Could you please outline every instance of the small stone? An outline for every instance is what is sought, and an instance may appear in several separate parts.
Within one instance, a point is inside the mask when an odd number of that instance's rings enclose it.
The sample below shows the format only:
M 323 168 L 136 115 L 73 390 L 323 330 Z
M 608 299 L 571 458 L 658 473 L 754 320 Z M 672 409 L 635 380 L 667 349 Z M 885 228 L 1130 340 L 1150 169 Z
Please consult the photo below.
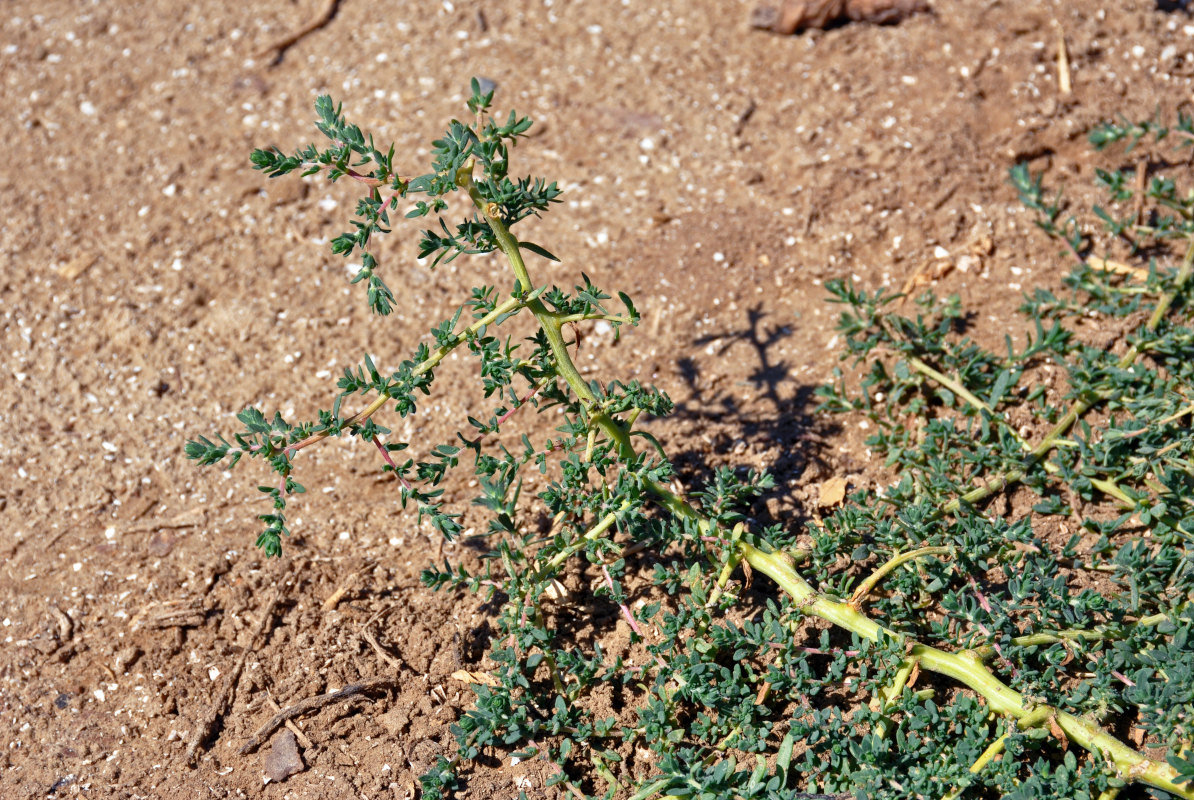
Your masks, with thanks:
M 138 647 L 134 645 L 119 650 L 115 655 L 113 664 L 114 672 L 118 675 L 122 675 L 126 674 L 128 670 L 138 659 L 142 654 L 142 650 Z
M 965 273 L 980 266 L 981 264 L 980 260 L 975 256 L 969 255 L 964 255 L 958 258 L 957 265 L 956 264 L 958 270 Z
M 305 768 L 298 750 L 296 736 L 288 729 L 284 729 L 274 738 L 272 747 L 264 759 L 263 769 L 264 775 L 272 781 L 279 782 L 285 780 L 289 777 L 300 772 Z

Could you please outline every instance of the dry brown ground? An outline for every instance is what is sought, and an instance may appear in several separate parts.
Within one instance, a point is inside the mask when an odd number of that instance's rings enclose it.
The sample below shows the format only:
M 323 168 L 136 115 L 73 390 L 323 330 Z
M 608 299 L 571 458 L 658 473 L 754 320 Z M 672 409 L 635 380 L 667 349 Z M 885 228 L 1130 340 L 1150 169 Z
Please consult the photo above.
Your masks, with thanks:
M 249 404 L 303 418 L 331 400 L 333 374 L 370 351 L 380 365 L 396 365 L 474 282 L 505 281 L 495 260 L 462 261 L 431 274 L 413 264 L 411 235 L 397 234 L 383 251 L 388 277 L 407 305 L 378 325 L 324 242 L 349 211 L 347 188 L 266 181 L 247 167 L 252 147 L 310 141 L 313 96 L 331 91 L 360 123 L 397 140 L 401 163 L 422 168 L 429 139 L 459 105 L 471 74 L 496 81 L 499 102 L 535 116 L 538 132 L 516 152 L 517 170 L 561 181 L 567 202 L 534 227 L 534 236 L 565 260 L 539 276 L 568 284 L 580 270 L 635 297 L 647 321 L 618 344 L 590 335 L 580 358 L 605 377 L 650 379 L 679 401 L 676 418 L 652 426 L 688 473 L 727 459 L 775 468 L 783 489 L 769 504 L 778 518 L 795 520 L 827 474 L 858 475 L 867 465 L 856 432 L 824 430 L 810 415 L 810 391 L 834 366 L 833 308 L 824 305 L 823 280 L 854 275 L 865 285 L 900 285 L 918 269 L 955 265 L 940 289 L 958 292 L 1004 330 L 1024 288 L 1055 285 L 1064 265 L 1016 206 L 1005 170 L 1025 158 L 1055 183 L 1086 183 L 1085 131 L 1101 117 L 1172 112 L 1190 101 L 1194 20 L 1146 2 L 935 0 L 933 12 L 886 28 L 854 25 L 787 38 L 749 30 L 750 2 L 522 0 L 380 3 L 341 0 L 336 16 L 273 60 L 262 51 L 318 14 L 324 0 L 193 3 L 9 1 L 0 24 L 3 164 L 0 176 L 0 555 L 1 796 L 407 798 L 470 693 L 449 674 L 479 658 L 483 615 L 474 597 L 432 594 L 418 586 L 418 571 L 441 547 L 400 510 L 375 454 L 333 443 L 301 458 L 309 495 L 294 506 L 296 535 L 282 561 L 266 562 L 253 550 L 256 474 L 196 470 L 181 455 L 186 437 L 234 428 L 233 414 Z M 263 789 L 261 756 L 236 752 L 273 709 L 352 682 L 391 675 L 396 688 L 303 717 L 305 772 Z M 480 408 L 462 359 L 405 433 L 426 444 L 448 440 L 466 413 Z M 196 769 L 184 765 L 185 744 L 238 663 L 276 590 L 281 598 Z M 543 795 L 544 767 L 533 762 L 472 773 L 470 796 Z M 1058 95 L 1057 24 L 1067 41 L 1075 91 Z M 320 606 L 340 586 L 349 592 L 333 611 Z M 392 665 L 366 642 L 370 630 Z

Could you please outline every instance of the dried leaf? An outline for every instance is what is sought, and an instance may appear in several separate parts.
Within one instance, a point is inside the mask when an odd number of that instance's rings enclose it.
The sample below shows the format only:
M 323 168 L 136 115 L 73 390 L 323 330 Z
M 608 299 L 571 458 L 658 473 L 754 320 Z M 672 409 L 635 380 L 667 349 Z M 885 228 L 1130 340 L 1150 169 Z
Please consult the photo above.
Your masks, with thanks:
M 492 687 L 500 685 L 498 680 L 491 674 L 483 672 L 471 672 L 464 670 L 458 670 L 449 677 L 463 682 L 473 684 L 481 684 Z
M 1063 751 L 1068 749 L 1069 740 L 1057 721 L 1055 713 L 1049 717 L 1048 723 L 1051 733 L 1059 742 Z
M 561 601 L 568 596 L 569 593 L 566 587 L 557 579 L 552 579 L 544 592 L 547 597 L 554 601 Z
M 824 508 L 834 506 L 840 503 L 844 500 L 848 486 L 848 479 L 843 477 L 833 477 L 823 482 L 820 487 L 819 492 L 818 506 Z

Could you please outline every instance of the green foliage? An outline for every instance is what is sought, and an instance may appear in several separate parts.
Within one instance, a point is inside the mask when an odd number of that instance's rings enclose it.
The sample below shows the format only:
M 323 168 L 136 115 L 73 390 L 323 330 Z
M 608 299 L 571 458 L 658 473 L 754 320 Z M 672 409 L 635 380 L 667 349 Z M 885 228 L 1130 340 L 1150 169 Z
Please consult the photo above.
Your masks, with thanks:
M 993 351 L 979 342 L 959 301 L 923 295 L 905 317 L 894 295 L 830 281 L 851 368 L 818 392 L 822 411 L 865 420 L 874 431 L 866 443 L 890 472 L 890 486 L 860 492 L 803 530 L 755 526 L 748 509 L 776 485 L 769 475 L 723 467 L 683 497 L 669 488 L 674 472 L 659 440 L 635 427 L 642 415 L 664 416 L 673 404 L 654 387 L 581 377 L 562 331 L 598 319 L 618 329 L 641 319 L 630 297 L 606 293 L 583 274 L 571 291 L 532 283 L 523 253 L 555 259 L 544 247 L 515 239 L 509 228 L 547 209 L 560 192 L 541 178 L 509 179 L 509 150 L 531 125 L 525 117 L 491 117 L 492 96 L 473 81 L 469 123 L 454 121 L 434 144 L 430 173 L 399 179 L 392 147 L 382 151 L 325 97 L 315 106 L 329 149 L 254 152 L 253 165 L 275 176 L 298 170 L 357 180 L 367 188 L 350 231 L 333 240 L 333 252 L 360 255 L 371 308 L 384 315 L 398 300 L 381 282 L 369 246 L 403 202 L 410 217 L 436 217 L 417 250 L 433 267 L 465 254 L 501 251 L 512 271 L 513 289 L 479 286 L 395 372 L 383 374 L 368 355 L 343 373 L 332 408 L 297 426 L 247 408 L 233 437 L 188 441 L 186 455 L 204 466 L 260 459 L 276 474 L 277 484 L 260 487 L 274 505 L 258 543 L 270 556 L 280 553 L 286 500 L 303 489 L 290 477 L 297 453 L 324 438 L 349 435 L 374 443 L 406 506 L 450 539 L 462 526 L 442 494 L 449 474 L 469 464 L 488 520 L 479 567 L 427 567 L 421 577 L 429 588 L 477 592 L 494 608 L 487 665 L 493 685 L 475 684 L 475 702 L 452 727 L 459 750 L 421 778 L 424 797 L 446 797 L 466 785 L 468 762 L 496 752 L 544 759 L 573 796 L 698 798 L 921 797 L 1111 797 L 1130 781 L 1192 798 L 1190 748 L 1194 738 L 1194 551 L 1194 398 L 1187 288 L 1194 247 L 1176 269 L 1170 242 L 1190 239 L 1188 196 L 1158 175 L 1147 195 L 1157 210 L 1145 225 L 1115 209 L 1137 191 L 1120 170 L 1096 173 L 1113 211 L 1094 209 L 1104 231 L 1092 233 L 1024 164 L 1011 170 L 1010 181 L 1043 230 L 1081 260 L 1060 296 L 1041 289 L 1024 303 L 1028 334 Z M 438 362 L 461 346 L 476 358 L 478 386 L 490 409 L 421 460 L 393 458 L 408 447 L 373 419 L 386 406 L 403 418 L 431 391 Z M 1083 257 L 1107 233 L 1152 256 L 1134 283 L 1113 278 Z M 549 436 L 496 437 L 523 407 L 551 412 L 556 428 Z M 1095 346 L 1074 325 L 1092 314 L 1123 328 L 1122 347 Z M 1152 762 L 1112 736 L 1131 725 L 1167 750 L 1168 763 Z M 1095 144 L 1164 137 L 1154 123 L 1099 128 Z M 617 624 L 629 633 L 625 653 L 608 653 L 598 641 Z M 536 330 L 522 339 L 496 329 L 526 311 Z M 446 196 L 461 189 L 472 204 L 464 218 L 448 220 Z M 522 495 L 524 468 L 547 476 L 532 505 Z M 585 604 L 565 595 L 570 576 L 594 587 Z M 370 403 L 347 417 L 341 406 L 360 394 Z M 992 498 L 1014 491 L 1016 503 L 999 505 Z

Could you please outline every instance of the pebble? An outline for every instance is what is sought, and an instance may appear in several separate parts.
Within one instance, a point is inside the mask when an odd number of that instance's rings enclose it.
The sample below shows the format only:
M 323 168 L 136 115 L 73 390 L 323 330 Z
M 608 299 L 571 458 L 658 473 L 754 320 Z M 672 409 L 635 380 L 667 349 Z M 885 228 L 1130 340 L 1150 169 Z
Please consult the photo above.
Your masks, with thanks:
M 298 750 L 296 736 L 288 729 L 283 729 L 274 739 L 270 751 L 265 755 L 263 767 L 264 774 L 269 780 L 278 782 L 283 781 L 289 777 L 300 772 L 305 768 Z
M 956 265 L 957 269 L 962 272 L 969 272 L 971 269 L 976 268 L 982 264 L 977 257 L 969 255 L 964 255 L 959 258 Z

